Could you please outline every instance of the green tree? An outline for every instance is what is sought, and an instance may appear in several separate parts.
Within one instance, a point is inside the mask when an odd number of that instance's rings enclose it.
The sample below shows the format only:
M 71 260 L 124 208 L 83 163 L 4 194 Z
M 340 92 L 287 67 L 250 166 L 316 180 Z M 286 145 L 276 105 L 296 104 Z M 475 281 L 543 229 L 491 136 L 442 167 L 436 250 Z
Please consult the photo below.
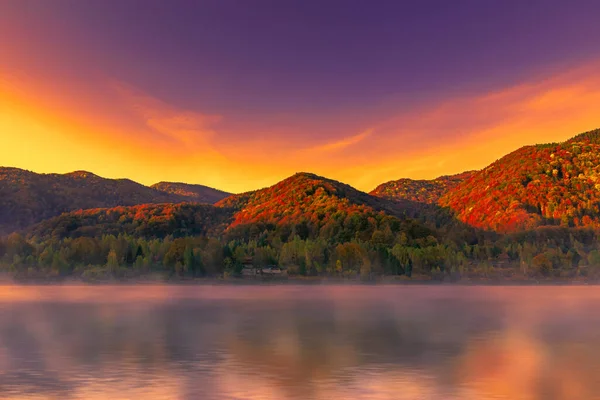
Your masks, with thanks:
M 141 256 L 137 256 L 137 257 L 134 264 L 134 268 L 138 271 L 143 271 L 145 270 L 144 265 L 144 258 Z
M 196 266 L 195 258 L 193 252 L 192 248 L 189 246 L 187 246 L 184 251 L 183 259 L 184 261 L 184 270 L 189 273 L 193 275 L 195 274 Z
M 106 266 L 108 270 L 111 274 L 116 274 L 118 270 L 119 266 L 119 263 L 117 254 L 115 250 L 111 249 L 108 254 L 106 264 Z

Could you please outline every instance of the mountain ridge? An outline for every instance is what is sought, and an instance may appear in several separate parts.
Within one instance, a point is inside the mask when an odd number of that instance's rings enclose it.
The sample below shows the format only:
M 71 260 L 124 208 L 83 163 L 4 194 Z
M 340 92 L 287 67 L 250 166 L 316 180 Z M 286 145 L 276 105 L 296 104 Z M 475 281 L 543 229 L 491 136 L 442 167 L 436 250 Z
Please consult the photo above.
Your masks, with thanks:
M 65 238 L 63 237 L 96 236 L 103 232 L 115 234 L 124 233 L 147 237 L 165 237 L 170 226 L 175 237 L 181 233 L 226 235 L 232 239 L 252 237 L 258 239 L 266 234 L 287 238 L 296 235 L 303 239 L 310 237 L 341 243 L 357 238 L 368 241 L 376 232 L 386 232 L 388 240 L 403 232 L 407 241 L 436 234 L 430 229 L 404 216 L 391 202 L 372 196 L 340 182 L 309 173 L 298 173 L 269 187 L 255 191 L 227 197 L 214 205 L 204 205 L 196 203 L 135 205 L 126 207 L 102 208 L 72 211 L 34 225 L 28 232 L 29 236 Z
M 168 203 L 203 202 L 234 210 L 229 228 L 250 224 L 274 225 L 303 223 L 310 225 L 316 234 L 329 222 L 351 214 L 358 218 L 375 218 L 379 214 L 405 220 L 409 217 L 424 221 L 433 218 L 437 226 L 450 222 L 451 218 L 478 229 L 509 233 L 550 225 L 569 227 L 600 228 L 600 128 L 579 134 L 563 142 L 524 146 L 502 157 L 481 170 L 441 176 L 432 180 L 399 179 L 382 183 L 369 193 L 358 190 L 347 184 L 307 172 L 299 172 L 269 187 L 233 195 L 210 187 L 179 182 L 161 182 L 148 187 L 127 179 L 107 179 L 86 171 L 75 171 L 65 174 L 40 174 L 12 167 L 0 167 L 0 232 L 6 233 L 24 228 L 45 219 L 76 210 Z
M 64 174 L 51 173 L 47 174 L 42 174 L 23 169 L 12 167 L 0 167 L 0 232 L 7 233 L 20 230 L 43 220 L 74 210 L 121 206 L 127 206 L 150 203 L 179 203 L 191 200 L 183 196 L 167 193 L 143 185 L 128 179 L 114 179 L 104 178 L 90 172 L 79 170 Z

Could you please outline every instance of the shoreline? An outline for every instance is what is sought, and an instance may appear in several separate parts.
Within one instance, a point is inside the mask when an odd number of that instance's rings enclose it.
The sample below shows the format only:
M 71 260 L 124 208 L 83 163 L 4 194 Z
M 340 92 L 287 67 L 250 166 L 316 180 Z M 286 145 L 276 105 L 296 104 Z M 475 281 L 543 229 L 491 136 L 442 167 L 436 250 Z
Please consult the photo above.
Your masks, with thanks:
M 172 286 L 289 286 L 294 285 L 321 286 L 463 286 L 467 287 L 476 286 L 595 286 L 600 284 L 600 280 L 590 280 L 578 279 L 574 280 L 558 279 L 464 279 L 453 281 L 447 280 L 392 278 L 387 277 L 369 280 L 323 277 L 299 277 L 254 279 L 233 277 L 225 278 L 220 277 L 176 278 L 153 276 L 134 278 L 111 278 L 88 280 L 75 277 L 53 278 L 14 278 L 6 276 L 0 276 L 0 286 L 132 286 L 136 285 L 145 286 L 159 285 Z

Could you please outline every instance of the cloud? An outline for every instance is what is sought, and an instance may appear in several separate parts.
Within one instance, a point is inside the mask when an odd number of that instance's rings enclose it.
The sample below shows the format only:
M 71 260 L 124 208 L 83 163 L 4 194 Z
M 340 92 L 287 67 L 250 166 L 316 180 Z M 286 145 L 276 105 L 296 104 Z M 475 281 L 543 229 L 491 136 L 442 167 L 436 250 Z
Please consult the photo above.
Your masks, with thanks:
M 208 115 L 193 111 L 178 109 L 131 86 L 123 83 L 114 83 L 113 87 L 123 102 L 143 123 L 149 129 L 159 134 L 164 138 L 171 141 L 176 145 L 191 146 L 197 147 L 202 146 L 206 147 L 215 135 L 213 125 L 219 122 L 222 117 L 217 115 Z
M 82 89 L 77 82 L 52 82 L 24 74 L 0 74 L 0 132 L 4 133 L 0 156 L 4 164 L 33 169 L 40 172 L 63 172 L 84 168 L 106 177 L 127 177 L 149 184 L 163 179 L 201 183 L 236 192 L 268 186 L 297 171 L 309 171 L 348 183 L 362 190 L 371 190 L 382 182 L 405 177 L 424 179 L 481 168 L 523 145 L 564 140 L 576 134 L 599 126 L 600 82 L 597 62 L 579 68 L 478 95 L 448 97 L 410 110 L 398 108 L 396 112 L 365 114 L 360 126 L 348 128 L 348 121 L 314 115 L 316 128 L 308 135 L 303 133 L 304 123 L 296 124 L 294 115 L 276 116 L 272 125 L 260 115 L 234 114 L 233 110 L 222 110 L 222 116 L 174 105 L 143 90 L 122 82 L 94 81 Z M 339 132 L 359 132 L 345 137 Z M 258 126 L 250 123 L 260 119 Z
M 307 151 L 320 152 L 329 152 L 342 150 L 350 146 L 352 146 L 364 140 L 373 134 L 373 130 L 369 129 L 359 134 L 338 140 L 322 145 L 317 146 L 307 149 Z
M 437 104 L 385 119 L 374 125 L 378 133 L 377 141 L 360 146 L 361 167 L 346 171 L 346 179 L 363 188 L 375 187 L 378 182 L 406 177 L 417 178 L 432 178 L 445 174 L 483 168 L 497 159 L 525 145 L 566 140 L 574 135 L 600 126 L 597 107 L 600 102 L 600 78 L 597 74 L 598 62 L 586 66 L 492 92 L 469 96 L 447 99 Z

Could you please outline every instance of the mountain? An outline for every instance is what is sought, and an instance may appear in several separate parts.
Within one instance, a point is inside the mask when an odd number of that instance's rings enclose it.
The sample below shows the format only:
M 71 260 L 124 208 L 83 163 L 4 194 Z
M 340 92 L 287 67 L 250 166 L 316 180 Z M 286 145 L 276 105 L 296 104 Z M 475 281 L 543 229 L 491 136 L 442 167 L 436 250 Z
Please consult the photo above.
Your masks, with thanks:
M 357 190 L 348 185 L 309 173 L 298 173 L 268 188 L 231 196 L 218 202 L 216 206 L 236 209 L 229 229 L 255 224 L 274 229 L 278 226 L 291 226 L 294 232 L 302 237 L 320 237 L 334 241 L 348 241 L 355 237 L 369 239 L 373 232 L 390 229 L 394 234 L 403 231 L 411 238 L 430 236 L 433 232 L 417 223 L 403 217 L 401 209 L 394 203 Z
M 566 142 L 530 146 L 526 146 L 500 159 L 452 188 L 439 199 L 438 205 L 452 209 L 460 220 L 472 226 L 504 232 L 512 232 L 534 228 L 545 225 L 558 225 L 576 227 L 600 227 L 600 130 L 594 130 L 576 136 Z
M 228 224 L 231 217 L 231 210 L 198 203 L 181 203 L 177 204 L 146 204 L 133 206 L 79 210 L 62 214 L 58 216 L 41 222 L 30 229 L 28 235 L 46 239 L 50 238 L 59 239 L 67 237 L 73 238 L 80 237 L 101 237 L 105 235 L 111 235 L 127 234 L 135 237 L 152 238 L 163 238 L 169 235 L 177 237 L 213 234 L 222 232 Z
M 380 185 L 369 193 L 372 195 L 392 200 L 406 200 L 429 204 L 436 204 L 443 195 L 456 186 L 472 177 L 476 171 L 468 171 L 460 174 L 447 176 L 442 176 L 432 180 L 415 180 L 406 178 L 387 182 Z
M 175 182 L 160 182 L 150 187 L 159 191 L 183 197 L 190 200 L 187 201 L 213 204 L 231 195 L 231 193 L 229 193 L 205 186 L 196 184 L 190 184 Z
M 151 203 L 173 203 L 189 201 L 186 197 L 153 189 L 127 179 L 106 179 L 85 171 L 80 171 L 64 174 L 40 174 L 16 168 L 0 168 L 0 233 L 10 232 L 24 228 L 39 221 L 56 216 L 64 212 L 80 209 L 121 206 Z
M 370 241 L 377 230 L 392 244 L 398 234 L 398 240 L 408 241 L 433 235 L 433 231 L 412 220 L 403 217 L 394 203 L 367 194 L 339 182 L 307 173 L 299 173 L 268 188 L 228 197 L 218 202 L 215 206 L 197 203 L 145 205 L 72 211 L 39 223 L 28 231 L 29 236 L 36 236 L 43 239 L 86 236 L 98 237 L 104 234 L 126 234 L 146 238 L 172 236 L 207 235 L 225 235 L 230 239 L 253 239 L 277 236 L 284 242 L 297 235 L 301 238 L 319 238 L 334 243 L 346 242 L 356 238 Z
M 600 224 L 600 129 L 578 135 L 565 142 L 527 146 L 507 155 L 480 171 L 472 171 L 427 181 L 403 179 L 382 184 L 369 194 L 357 190 L 346 184 L 308 173 L 298 173 L 268 188 L 225 197 L 226 193 L 202 186 L 177 183 L 162 183 L 147 187 L 125 179 L 105 179 L 84 171 L 67 174 L 38 174 L 14 168 L 0 168 L 0 231 L 7 232 L 26 227 L 36 222 L 73 210 L 106 208 L 152 203 L 181 203 L 189 200 L 211 202 L 220 198 L 214 205 L 222 210 L 224 221 L 202 232 L 227 233 L 233 237 L 258 238 L 265 232 L 278 232 L 284 242 L 291 235 L 340 242 L 356 239 L 371 240 L 371 236 L 385 231 L 389 238 L 403 233 L 410 239 L 457 232 L 468 232 L 466 226 L 502 233 L 509 233 L 549 226 L 599 228 Z M 187 226 L 190 220 L 174 218 Z
M 322 221 L 327 215 L 331 215 L 340 210 L 350 208 L 363 211 L 368 209 L 372 211 L 386 210 L 393 213 L 386 202 L 355 189 L 348 185 L 309 173 L 298 173 L 270 187 L 263 189 L 231 196 L 216 203 L 217 206 L 234 208 L 238 210 L 235 214 L 233 226 L 246 223 L 259 222 L 270 222 L 279 223 L 294 222 L 299 219 L 306 219 L 316 221 Z

